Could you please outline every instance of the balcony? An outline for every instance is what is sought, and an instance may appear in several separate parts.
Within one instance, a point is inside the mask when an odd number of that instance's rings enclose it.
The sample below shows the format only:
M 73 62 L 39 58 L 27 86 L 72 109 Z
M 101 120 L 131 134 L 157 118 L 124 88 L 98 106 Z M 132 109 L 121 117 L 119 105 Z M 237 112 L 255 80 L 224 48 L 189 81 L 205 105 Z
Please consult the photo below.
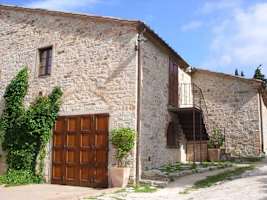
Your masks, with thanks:
M 207 159 L 206 153 L 207 149 L 207 141 L 209 138 L 208 134 L 209 130 L 208 121 L 208 113 L 207 108 L 203 94 L 201 89 L 196 85 L 192 83 L 179 83 L 179 104 L 178 108 L 170 107 L 169 108 L 170 111 L 176 113 L 176 117 L 177 115 L 183 131 L 183 133 L 187 140 L 187 161 L 202 161 Z

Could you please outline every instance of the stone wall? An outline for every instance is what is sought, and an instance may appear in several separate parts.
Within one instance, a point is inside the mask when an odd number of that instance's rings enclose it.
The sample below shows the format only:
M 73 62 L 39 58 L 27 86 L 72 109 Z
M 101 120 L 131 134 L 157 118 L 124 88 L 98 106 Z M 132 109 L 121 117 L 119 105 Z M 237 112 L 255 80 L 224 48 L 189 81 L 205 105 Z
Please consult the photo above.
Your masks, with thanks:
M 33 101 L 40 91 L 45 95 L 49 93 L 54 86 L 61 86 L 64 92 L 63 103 L 60 111 L 60 115 L 92 114 L 99 113 L 110 113 L 110 130 L 116 127 L 128 127 L 135 128 L 136 124 L 136 56 L 135 48 L 136 40 L 136 28 L 116 22 L 94 21 L 86 18 L 55 16 L 18 11 L 0 9 L 0 100 L 0 110 L 3 109 L 3 94 L 7 85 L 10 81 L 23 66 L 27 66 L 30 70 L 30 86 L 28 94 L 25 100 L 26 105 Z M 51 76 L 43 77 L 38 77 L 38 48 L 46 47 L 53 44 L 53 55 L 52 72 Z M 51 148 L 48 148 L 49 152 L 46 163 L 46 176 L 50 177 L 51 155 Z M 112 146 L 110 144 L 109 163 L 109 167 L 112 163 Z
M 181 151 L 178 149 L 173 149 L 167 148 L 166 138 L 167 126 L 171 119 L 170 113 L 169 113 L 167 108 L 168 104 L 168 92 L 169 70 L 169 55 L 156 46 L 148 40 L 142 43 L 142 90 L 141 111 L 142 109 L 141 118 L 141 159 L 142 169 L 145 170 L 158 167 L 164 164 L 175 162 L 181 160 Z M 182 133 L 182 129 L 176 131 Z
M 243 80 L 242 79 L 223 75 L 211 72 L 195 71 L 192 76 L 192 81 L 202 89 L 208 110 L 208 118 L 210 127 L 216 128 L 220 128 L 222 131 L 225 130 L 226 144 L 226 151 L 233 156 L 257 156 L 261 153 L 259 118 L 259 98 L 257 89 L 251 84 L 251 81 Z
M 262 104 L 262 119 L 263 125 L 262 123 L 263 127 L 263 138 L 264 148 L 264 152 L 267 153 L 267 106 L 263 103 L 263 99 L 261 100 Z

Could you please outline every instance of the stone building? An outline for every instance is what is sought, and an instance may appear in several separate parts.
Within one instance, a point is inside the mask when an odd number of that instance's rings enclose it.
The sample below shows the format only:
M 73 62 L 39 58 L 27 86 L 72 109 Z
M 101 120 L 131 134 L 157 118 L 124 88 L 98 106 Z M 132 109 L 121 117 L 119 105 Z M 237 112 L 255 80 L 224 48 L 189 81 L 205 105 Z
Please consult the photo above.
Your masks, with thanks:
M 99 177 L 93 177 L 100 183 L 107 184 L 108 170 L 114 163 L 113 149 L 109 141 L 111 129 L 122 127 L 128 127 L 138 130 L 140 139 L 132 153 L 132 177 L 141 177 L 141 169 L 147 169 L 171 162 L 180 161 L 180 150 L 176 148 L 168 148 L 166 144 L 166 129 L 171 118 L 168 109 L 168 103 L 178 104 L 178 69 L 181 79 L 191 78 L 184 70 L 189 66 L 177 53 L 146 25 L 142 22 L 103 17 L 26 8 L 1 5 L 0 10 L 0 85 L 1 111 L 4 107 L 3 96 L 6 87 L 23 66 L 27 66 L 30 71 L 29 90 L 24 102 L 27 106 L 40 94 L 47 95 L 54 86 L 59 86 L 65 91 L 58 121 L 55 126 L 53 141 L 48 148 L 45 171 L 46 180 L 61 184 L 64 176 L 64 184 L 75 184 L 76 179 L 86 182 L 90 176 L 90 170 Z M 93 156 L 100 166 L 93 169 L 78 167 L 82 175 L 78 178 L 71 164 L 77 160 L 76 155 L 68 146 L 75 145 L 75 132 L 85 132 L 77 138 L 83 143 L 77 148 L 85 148 L 79 154 L 81 160 L 78 165 L 89 163 L 88 157 Z M 94 134 L 95 142 L 91 143 L 89 134 L 91 130 Z M 169 87 L 169 76 L 175 86 Z M 61 134 L 66 134 L 66 139 L 62 140 Z M 169 93 L 172 93 L 172 101 L 169 100 Z M 169 74 L 170 65 L 173 71 Z M 90 150 L 90 145 L 96 147 Z M 63 164 L 66 169 L 62 170 Z M 103 148 L 98 150 L 97 146 Z
M 212 128 L 220 129 L 225 135 L 225 143 L 226 153 L 230 154 L 231 157 L 249 157 L 260 156 L 262 152 L 265 152 L 267 148 L 267 133 L 266 96 L 266 91 L 263 86 L 261 81 L 253 79 L 248 79 L 243 77 L 209 71 L 201 69 L 195 69 L 192 73 L 192 82 L 200 87 L 202 90 L 207 107 L 208 113 L 208 122 Z
M 179 55 L 161 38 L 143 22 L 105 17 L 87 15 L 0 5 L 0 112 L 4 107 L 3 95 L 6 87 L 22 67 L 26 66 L 30 71 L 29 89 L 24 104 L 29 105 L 39 95 L 46 95 L 56 86 L 60 86 L 64 93 L 61 109 L 53 133 L 53 137 L 47 151 L 45 166 L 45 176 L 48 182 L 71 185 L 96 186 L 108 186 L 109 170 L 114 163 L 114 150 L 109 141 L 111 130 L 120 127 L 129 127 L 136 130 L 138 139 L 134 149 L 131 154 L 131 177 L 139 180 L 144 170 L 160 167 L 164 164 L 181 161 L 192 160 L 192 141 L 198 140 L 202 142 L 196 149 L 197 153 L 199 148 L 207 149 L 208 134 L 210 130 L 205 116 L 211 116 L 212 120 L 219 121 L 221 112 L 226 119 L 226 114 L 236 121 L 219 124 L 222 128 L 230 123 L 238 125 L 227 132 L 234 140 L 229 145 L 230 151 L 245 153 L 244 155 L 258 155 L 262 151 L 261 144 L 262 138 L 259 126 L 259 106 L 254 107 L 254 103 L 258 103 L 259 96 L 256 92 L 259 84 L 255 81 L 235 81 L 237 78 L 231 78 L 222 86 L 222 90 L 232 84 L 234 91 L 241 98 L 231 97 L 233 102 L 229 102 L 226 98 L 219 99 L 218 95 L 224 95 L 215 91 L 218 85 L 209 78 L 205 80 L 200 72 L 191 73 L 188 63 Z M 223 103 L 239 107 L 238 103 L 247 103 L 238 114 L 228 108 Z M 0 160 L 0 171 L 4 172 L 4 151 Z M 204 99 L 208 101 L 208 112 L 203 112 Z M 194 113 L 198 123 L 193 126 L 192 114 Z M 214 99 L 208 99 L 208 93 L 215 92 Z M 246 138 L 238 133 L 241 129 L 247 133 Z M 197 154 L 202 160 L 208 155 Z M 261 113 L 266 120 L 266 109 Z M 197 86 L 191 84 L 191 75 Z M 266 122 L 261 128 L 266 130 Z M 204 98 L 201 90 L 202 86 L 204 90 Z M 241 101 L 243 95 L 247 100 Z M 245 121 L 249 118 L 249 125 Z M 240 91 L 234 88 L 240 87 Z M 267 133 L 263 132 L 265 138 Z

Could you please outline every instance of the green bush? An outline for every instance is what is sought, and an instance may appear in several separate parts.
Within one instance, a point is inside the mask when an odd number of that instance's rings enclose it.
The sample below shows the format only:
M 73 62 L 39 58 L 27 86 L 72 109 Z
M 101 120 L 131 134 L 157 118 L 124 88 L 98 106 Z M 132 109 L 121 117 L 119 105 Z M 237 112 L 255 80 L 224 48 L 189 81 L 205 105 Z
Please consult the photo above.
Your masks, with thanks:
M 43 182 L 43 181 L 42 177 L 37 176 L 32 173 L 31 171 L 23 170 L 8 170 L 6 174 L 2 176 L 0 176 L 0 184 L 4 184 L 7 186 L 11 186 L 28 184 L 39 183 Z
M 38 162 L 42 165 L 45 153 L 45 148 L 51 137 L 52 131 L 60 106 L 60 99 L 63 93 L 60 88 L 55 87 L 49 96 L 39 97 L 32 103 L 28 109 L 26 109 L 23 103 L 28 89 L 28 79 L 29 77 L 27 68 L 23 68 L 11 82 L 7 87 L 4 95 L 5 107 L 0 120 L 0 137 L 2 140 L 3 149 L 7 152 L 7 156 L 8 172 L 6 177 L 20 177 L 25 178 L 30 177 L 29 172 L 33 175 L 42 175 L 43 166 L 40 166 L 38 171 L 35 170 Z
M 211 148 L 219 148 L 223 146 L 224 142 L 224 135 L 220 132 L 222 131 L 218 129 L 214 129 L 212 134 L 210 135 L 208 143 L 208 147 Z
M 117 128 L 119 129 L 114 129 L 112 132 L 112 137 L 111 142 L 112 140 L 112 144 L 116 149 L 116 158 L 118 162 L 118 166 L 121 167 L 125 166 L 126 164 L 124 159 L 133 148 L 135 143 L 135 131 L 129 128 Z

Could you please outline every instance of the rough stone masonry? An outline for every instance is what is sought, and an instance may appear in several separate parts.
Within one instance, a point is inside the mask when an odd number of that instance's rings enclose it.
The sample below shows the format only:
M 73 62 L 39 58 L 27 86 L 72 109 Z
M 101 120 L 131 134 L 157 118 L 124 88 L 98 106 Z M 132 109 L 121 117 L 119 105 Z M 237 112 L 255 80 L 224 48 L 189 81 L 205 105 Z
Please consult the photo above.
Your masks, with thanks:
M 231 76 L 218 73 L 211 72 L 204 70 L 196 70 L 192 76 L 192 81 L 202 89 L 207 106 L 208 112 L 208 119 L 211 127 L 220 129 L 224 133 L 225 131 L 225 139 L 226 151 L 235 157 L 246 157 L 259 156 L 261 152 L 260 119 L 259 115 L 260 111 L 259 102 L 259 94 L 258 90 L 259 84 L 255 84 L 255 81 Z

